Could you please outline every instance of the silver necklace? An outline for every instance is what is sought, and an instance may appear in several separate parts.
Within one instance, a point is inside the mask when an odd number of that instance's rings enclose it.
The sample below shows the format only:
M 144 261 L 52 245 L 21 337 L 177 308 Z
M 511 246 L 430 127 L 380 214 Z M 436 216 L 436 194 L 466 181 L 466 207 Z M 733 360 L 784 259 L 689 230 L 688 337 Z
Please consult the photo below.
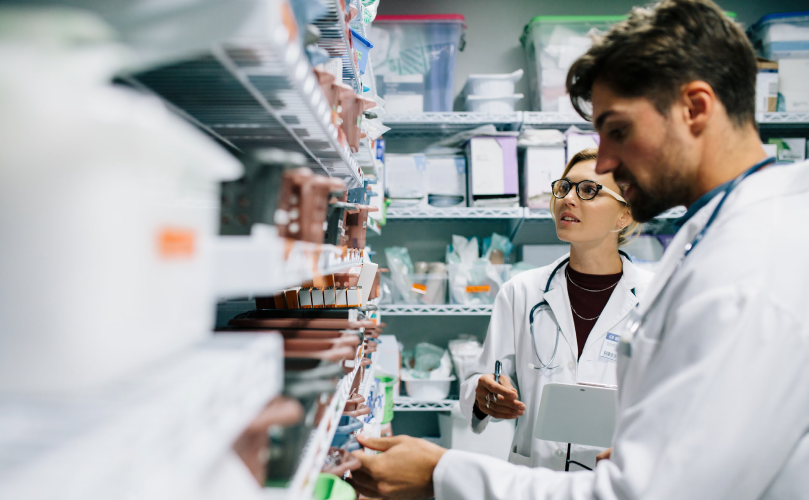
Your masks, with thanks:
M 592 321 L 597 320 L 600 316 L 600 314 L 597 316 L 593 318 L 586 318 L 577 313 L 571 303 L 571 306 L 570 306 L 573 313 L 581 319 L 587 321 Z
M 577 284 L 570 278 L 569 273 L 566 267 L 565 273 L 567 280 L 572 284 L 578 288 L 588 292 L 596 293 L 603 292 L 609 290 L 613 288 L 617 285 L 620 280 L 608 287 L 601 290 L 591 290 L 583 287 Z

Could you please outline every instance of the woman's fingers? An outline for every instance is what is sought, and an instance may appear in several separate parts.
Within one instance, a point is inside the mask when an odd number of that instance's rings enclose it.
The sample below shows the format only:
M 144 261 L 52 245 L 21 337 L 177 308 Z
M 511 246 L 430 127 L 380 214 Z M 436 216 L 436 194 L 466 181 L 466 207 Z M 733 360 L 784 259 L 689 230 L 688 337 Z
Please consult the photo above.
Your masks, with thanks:
M 498 400 L 501 396 L 507 399 L 517 400 L 518 396 L 516 389 L 499 384 L 494 382 L 494 378 L 492 374 L 487 374 L 480 377 L 478 383 L 476 390 L 478 392 L 484 391 L 498 396 Z
M 479 387 L 476 391 L 476 398 L 482 410 L 487 402 L 492 406 L 494 405 L 498 405 L 517 411 L 524 412 L 526 408 L 524 403 L 518 400 L 500 396 L 495 397 L 496 395 L 483 388 Z
M 497 402 L 492 400 L 486 401 L 485 396 L 476 395 L 476 400 L 479 408 L 482 412 L 487 414 L 496 418 L 516 418 L 524 414 L 524 409 L 519 409 L 508 405 L 512 405 L 515 403 L 502 399 Z M 501 415 L 507 415 L 505 417 Z

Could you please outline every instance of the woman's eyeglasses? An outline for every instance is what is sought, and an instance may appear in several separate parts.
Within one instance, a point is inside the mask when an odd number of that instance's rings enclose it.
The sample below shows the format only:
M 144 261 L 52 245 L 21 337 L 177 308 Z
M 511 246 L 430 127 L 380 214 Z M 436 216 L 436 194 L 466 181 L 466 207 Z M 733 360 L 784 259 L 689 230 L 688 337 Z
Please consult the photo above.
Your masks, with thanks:
M 559 179 L 551 183 L 552 189 L 552 193 L 555 198 L 561 199 L 567 196 L 571 189 L 575 186 L 578 197 L 584 201 L 591 200 L 597 196 L 600 190 L 612 196 L 620 202 L 626 204 L 626 200 L 616 192 L 592 180 L 584 180 L 577 183 L 572 182 L 567 179 Z

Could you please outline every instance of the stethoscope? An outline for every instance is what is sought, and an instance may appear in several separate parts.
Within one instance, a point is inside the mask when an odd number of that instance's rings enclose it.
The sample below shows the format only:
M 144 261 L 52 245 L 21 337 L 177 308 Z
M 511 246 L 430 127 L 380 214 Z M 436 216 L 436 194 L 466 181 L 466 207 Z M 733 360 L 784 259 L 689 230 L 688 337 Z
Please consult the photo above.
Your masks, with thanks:
M 722 191 L 724 195 L 714 209 L 706 224 L 693 240 L 685 245 L 683 253 L 666 281 L 642 314 L 637 307 L 631 311 L 626 324 L 626 335 L 622 336 L 622 341 L 619 348 L 626 357 L 631 356 L 631 341 L 640 329 L 647 318 L 649 313 L 658 302 L 664 291 L 670 282 L 672 277 L 681 266 L 685 259 L 704 238 L 708 230 L 716 218 L 725 202 L 736 187 L 744 180 L 764 167 L 776 161 L 775 157 L 769 157 L 753 166 L 728 184 Z
M 558 365 L 552 366 L 558 350 L 559 342 L 561 335 L 561 328 L 556 321 L 557 329 L 554 347 L 552 355 L 548 363 L 544 363 L 538 352 L 534 330 L 534 317 L 543 312 L 552 312 L 551 308 L 547 301 L 543 300 L 534 306 L 529 313 L 529 328 L 532 346 L 539 365 L 535 365 L 532 363 L 527 364 L 530 368 L 538 370 L 547 369 L 549 370 L 558 368 Z M 558 271 L 570 261 L 569 257 L 558 264 L 551 273 L 544 289 L 544 295 L 549 292 L 551 283 Z M 631 257 L 623 251 L 619 249 L 619 254 L 625 257 L 631 262 Z M 633 296 L 636 290 L 632 289 Z

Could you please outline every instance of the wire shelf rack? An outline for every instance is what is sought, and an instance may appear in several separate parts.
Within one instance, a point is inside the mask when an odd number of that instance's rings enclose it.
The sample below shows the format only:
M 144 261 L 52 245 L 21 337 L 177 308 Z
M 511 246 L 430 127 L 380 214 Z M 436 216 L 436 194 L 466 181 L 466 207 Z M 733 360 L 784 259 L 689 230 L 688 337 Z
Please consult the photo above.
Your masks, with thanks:
M 405 412 L 403 411 L 414 412 L 441 411 L 451 411 L 458 405 L 459 401 L 457 400 L 447 399 L 439 401 L 423 401 L 408 397 L 401 396 L 394 399 L 394 411 L 399 412 Z
M 137 82 L 165 99 L 208 132 L 240 151 L 269 147 L 275 147 L 300 152 L 307 157 L 312 168 L 326 174 L 343 178 L 352 186 L 362 184 L 363 172 L 350 150 L 338 140 L 337 130 L 330 121 L 330 109 L 317 83 L 305 54 L 295 40 L 290 42 L 288 32 L 279 25 L 264 39 L 252 41 L 242 40 L 214 45 L 204 54 L 132 75 Z
M 440 305 L 418 305 L 396 304 L 379 305 L 380 313 L 384 315 L 410 316 L 421 315 L 491 315 L 492 311 L 493 305 L 489 304 L 485 305 L 458 305 L 454 304 Z

